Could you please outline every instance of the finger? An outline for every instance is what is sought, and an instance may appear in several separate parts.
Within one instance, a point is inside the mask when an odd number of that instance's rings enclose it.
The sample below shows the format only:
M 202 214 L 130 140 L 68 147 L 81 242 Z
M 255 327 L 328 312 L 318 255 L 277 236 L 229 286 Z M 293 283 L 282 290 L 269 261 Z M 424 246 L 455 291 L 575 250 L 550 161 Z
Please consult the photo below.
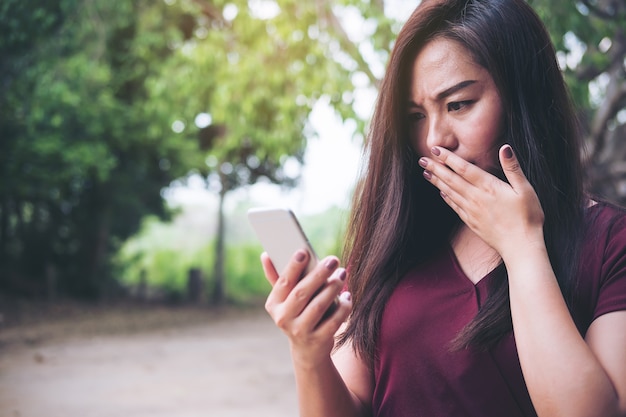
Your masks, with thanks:
M 350 292 L 345 291 L 338 297 L 336 297 L 337 303 L 337 307 L 333 314 L 319 324 L 316 330 L 318 332 L 326 334 L 331 334 L 335 335 L 339 329 L 348 318 L 352 308 L 352 300 Z
M 333 256 L 329 256 L 321 261 L 313 270 L 300 280 L 290 293 L 289 296 L 292 305 L 297 309 L 296 315 L 300 314 L 306 305 L 320 289 L 324 286 L 331 275 L 339 266 L 339 261 L 337 257 Z
M 263 252 L 260 257 L 263 270 L 266 278 L 270 283 L 273 287 L 279 276 L 269 256 L 266 252 Z
M 452 171 L 438 162 L 424 158 L 420 158 L 419 165 L 425 168 L 423 174 L 424 178 L 440 190 L 441 197 L 459 214 L 458 208 L 463 206 L 467 194 L 472 191 L 475 187 L 470 184 Z
M 325 320 L 334 313 L 338 306 L 337 297 L 344 286 L 347 275 L 345 268 L 337 268 L 329 278 L 324 282 L 322 287 L 318 287 L 308 304 L 301 314 L 301 319 L 309 324 L 309 330 L 313 330 L 320 322 Z
M 444 157 L 444 161 L 437 159 L 422 157 L 419 161 L 420 166 L 424 168 L 424 177 L 442 192 L 458 201 L 460 200 L 454 196 L 464 197 L 473 192 L 475 185 L 462 176 L 445 164 L 446 161 L 452 161 L 454 166 L 461 170 L 463 174 L 467 175 L 469 165 L 479 171 L 483 171 L 465 161 L 461 158 L 447 151 L 441 153 Z M 474 174 L 469 176 L 476 181 L 477 176 Z M 463 165 L 465 168 L 458 168 Z
M 528 182 L 514 153 L 511 146 L 508 144 L 504 144 L 499 151 L 499 159 L 505 175 L 509 183 L 513 189 L 518 189 L 528 183 Z
M 484 178 L 485 174 L 484 170 L 471 163 L 445 148 L 439 147 L 433 147 L 431 150 L 433 156 L 443 164 L 451 169 L 455 173 L 466 181 L 472 184 L 477 184 L 480 180 Z
M 266 304 L 267 307 L 275 303 L 284 301 L 298 282 L 304 271 L 308 261 L 309 255 L 306 250 L 298 250 L 292 257 L 292 259 L 274 282 L 273 288 L 268 297 Z

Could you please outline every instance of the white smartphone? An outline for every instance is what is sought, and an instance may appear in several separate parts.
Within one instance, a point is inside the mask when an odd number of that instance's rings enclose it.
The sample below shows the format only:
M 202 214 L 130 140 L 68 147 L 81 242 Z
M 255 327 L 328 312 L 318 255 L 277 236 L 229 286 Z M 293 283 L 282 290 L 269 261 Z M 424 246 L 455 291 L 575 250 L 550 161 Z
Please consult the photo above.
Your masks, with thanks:
M 287 265 L 297 250 L 302 249 L 309 251 L 309 262 L 304 272 L 303 276 L 313 269 L 318 263 L 318 259 L 312 247 L 295 215 L 290 209 L 282 208 L 253 208 L 248 211 L 248 219 L 262 245 L 263 249 L 267 252 L 277 272 L 281 273 Z
M 291 210 L 284 208 L 253 208 L 248 211 L 248 218 L 264 249 L 268 254 L 274 266 L 279 274 L 283 271 L 297 250 L 302 249 L 309 251 L 309 262 L 302 276 L 306 275 L 310 271 L 318 264 L 318 258 L 295 215 Z M 335 312 L 341 302 L 337 296 L 320 321 L 323 321 Z

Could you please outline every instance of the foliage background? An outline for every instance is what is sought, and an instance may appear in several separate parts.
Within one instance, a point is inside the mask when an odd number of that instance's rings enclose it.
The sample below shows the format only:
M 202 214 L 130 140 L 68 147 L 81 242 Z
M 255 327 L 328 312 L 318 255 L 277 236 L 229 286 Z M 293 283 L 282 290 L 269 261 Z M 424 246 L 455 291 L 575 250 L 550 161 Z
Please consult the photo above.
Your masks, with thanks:
M 265 181 L 286 188 L 298 185 L 298 165 L 302 164 L 307 141 L 316 135 L 308 119 L 317 102 L 326 101 L 345 122 L 353 123 L 357 139 L 365 133 L 369 114 L 357 111 L 358 97 L 363 90 L 376 91 L 395 34 L 406 16 L 396 13 L 407 5 L 397 0 L 228 0 L 4 0 L 0 5 L 0 249 L 0 291 L 31 296 L 66 295 L 91 298 L 111 297 L 138 283 L 142 270 L 150 283 L 176 298 L 184 292 L 187 268 L 201 267 L 214 303 L 265 292 L 268 288 L 258 282 L 258 248 L 242 230 L 244 205 L 227 214 L 224 203 L 232 191 Z M 567 80 L 579 108 L 587 145 L 583 151 L 588 165 L 588 189 L 616 203 L 626 204 L 626 3 L 619 0 L 529 1 L 549 27 Z M 217 200 L 212 227 L 194 247 L 185 246 L 190 234 L 176 238 L 176 220 L 184 216 L 164 204 L 166 186 L 199 175 Z M 345 214 L 342 207 L 304 222 L 320 253 L 338 253 Z

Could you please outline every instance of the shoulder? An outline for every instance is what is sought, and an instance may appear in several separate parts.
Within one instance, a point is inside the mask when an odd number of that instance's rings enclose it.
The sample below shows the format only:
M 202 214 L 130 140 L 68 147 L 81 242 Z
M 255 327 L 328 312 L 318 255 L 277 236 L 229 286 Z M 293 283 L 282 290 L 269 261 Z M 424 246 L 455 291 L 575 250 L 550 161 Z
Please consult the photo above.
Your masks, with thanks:
M 586 222 L 587 230 L 585 234 L 585 239 L 587 248 L 584 252 L 603 250 L 599 255 L 606 261 L 608 255 L 626 251 L 626 210 L 618 206 L 602 202 L 595 205 L 587 209 L 586 218 Z
M 587 228 L 582 248 L 579 279 L 577 291 L 579 304 L 585 317 L 579 324 L 585 323 L 582 328 L 586 327 L 595 318 L 608 312 L 626 309 L 626 211 L 619 207 L 606 203 L 599 203 L 587 210 L 586 217 L 586 224 Z
M 586 219 L 591 222 L 598 221 L 602 221 L 617 220 L 626 221 L 626 208 L 607 202 L 594 202 L 593 205 L 589 206 L 586 211 Z

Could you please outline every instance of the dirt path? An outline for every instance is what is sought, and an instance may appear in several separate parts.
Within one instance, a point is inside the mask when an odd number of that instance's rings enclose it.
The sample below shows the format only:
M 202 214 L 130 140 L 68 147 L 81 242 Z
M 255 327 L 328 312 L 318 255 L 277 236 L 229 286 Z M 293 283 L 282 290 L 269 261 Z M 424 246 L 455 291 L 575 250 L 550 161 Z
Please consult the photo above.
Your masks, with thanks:
M 64 319 L 52 320 L 39 319 L 12 327 L 0 328 L 0 417 L 190 417 L 201 416 L 224 417 L 284 417 L 297 415 L 293 377 L 286 339 L 261 309 L 217 313 L 199 309 L 152 309 L 124 311 L 70 312 Z

